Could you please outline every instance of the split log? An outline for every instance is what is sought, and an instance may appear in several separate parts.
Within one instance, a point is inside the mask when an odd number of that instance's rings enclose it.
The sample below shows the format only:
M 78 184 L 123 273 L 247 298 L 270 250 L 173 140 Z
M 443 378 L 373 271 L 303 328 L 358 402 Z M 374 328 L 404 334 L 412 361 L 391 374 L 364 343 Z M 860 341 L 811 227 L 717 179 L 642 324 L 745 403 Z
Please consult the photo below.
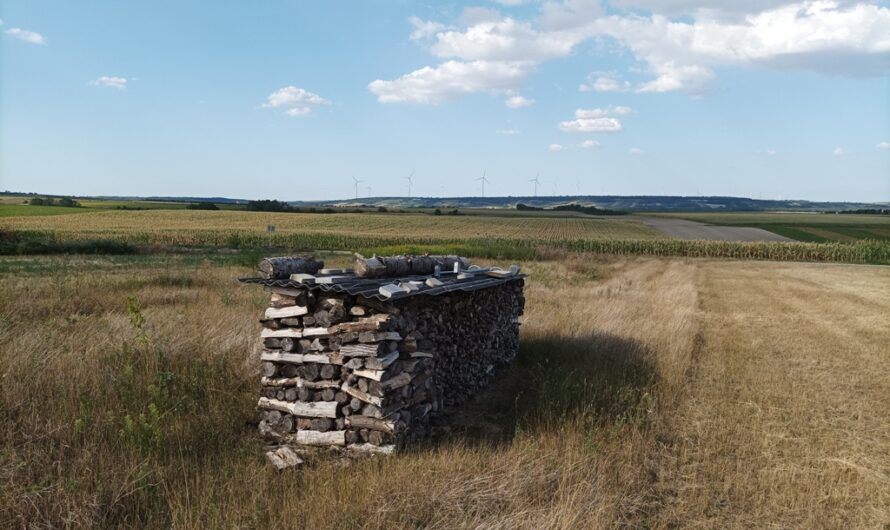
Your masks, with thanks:
M 370 430 L 368 437 L 368 442 L 376 446 L 382 446 L 386 440 L 386 435 L 382 432 L 378 430 Z
M 262 409 L 276 410 L 303 417 L 319 417 L 336 418 L 337 403 L 333 401 L 329 402 L 288 402 L 266 398 L 260 398 L 258 405 Z
M 261 353 L 261 360 L 275 362 L 301 364 L 307 363 L 328 364 L 331 362 L 329 356 L 324 354 L 298 354 L 271 352 L 265 351 Z
M 271 362 L 262 362 L 262 372 L 264 377 L 273 377 L 278 369 L 275 364 Z
M 410 374 L 406 372 L 402 372 L 402 373 L 394 377 L 382 382 L 383 390 L 388 391 L 399 388 L 411 383 L 412 378 Z
M 378 397 L 372 396 L 366 392 L 363 392 L 356 388 L 352 387 L 346 383 L 342 384 L 341 389 L 348 394 L 361 401 L 379 406 L 382 406 L 382 398 Z
M 395 422 L 362 415 L 353 415 L 346 419 L 346 424 L 348 427 L 361 429 L 363 428 L 381 431 L 391 434 L 395 432 Z
M 372 357 L 383 351 L 384 346 L 380 343 L 375 343 L 371 344 L 351 344 L 341 345 L 340 354 L 347 357 Z
M 265 319 L 272 319 L 302 316 L 308 314 L 308 309 L 303 306 L 295 305 L 289 307 L 275 308 L 271 307 L 266 309 L 265 314 Z
M 321 432 L 309 430 L 298 430 L 291 439 L 298 444 L 303 445 L 307 445 L 328 446 L 332 445 L 341 446 L 345 445 L 345 431 L 339 431 Z
M 362 370 L 356 370 L 352 373 L 359 377 L 370 379 L 377 381 L 381 381 L 384 375 L 385 371 L 383 370 L 374 370 L 364 369 Z
M 379 446 L 367 443 L 363 444 L 353 443 L 348 446 L 348 450 L 359 452 L 371 453 L 389 455 L 394 453 L 396 449 L 396 446 L 392 444 L 388 445 L 381 445 Z
M 361 343 L 366 343 L 388 341 L 401 341 L 402 339 L 401 335 L 397 332 L 380 332 L 367 331 L 359 333 L 358 340 Z
M 301 338 L 303 335 L 301 330 L 293 328 L 288 328 L 273 330 L 264 328 L 261 332 L 261 338 L 283 338 L 287 337 L 294 338 Z
M 315 260 L 310 254 L 303 256 L 280 257 L 264 258 L 258 265 L 258 269 L 261 277 L 265 279 L 288 279 L 291 274 L 303 273 L 314 274 L 320 269 L 324 267 L 324 261 Z
M 366 318 L 362 318 L 355 321 L 341 323 L 335 326 L 335 332 L 351 332 L 374 331 L 385 330 L 391 319 L 391 315 L 387 314 L 377 314 Z
M 394 351 L 384 356 L 376 358 L 372 357 L 364 360 L 363 366 L 368 369 L 377 370 L 383 370 L 390 366 L 394 362 L 399 358 L 399 351 Z
M 284 446 L 267 452 L 266 455 L 270 462 L 280 471 L 286 468 L 296 466 L 302 464 L 303 461 L 294 450 L 288 447 Z
M 261 384 L 264 386 L 274 386 L 281 387 L 294 386 L 298 388 L 317 389 L 333 388 L 338 389 L 342 383 L 336 381 L 323 380 L 319 381 L 310 381 L 299 377 L 289 378 L 282 378 L 274 379 L 265 377 L 261 379 Z

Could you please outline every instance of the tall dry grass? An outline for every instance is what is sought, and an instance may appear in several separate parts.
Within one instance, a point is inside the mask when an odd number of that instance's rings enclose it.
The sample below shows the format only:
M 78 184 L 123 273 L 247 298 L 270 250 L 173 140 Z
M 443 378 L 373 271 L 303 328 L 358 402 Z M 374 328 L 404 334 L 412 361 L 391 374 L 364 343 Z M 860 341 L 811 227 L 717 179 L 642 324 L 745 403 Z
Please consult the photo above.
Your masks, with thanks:
M 695 271 L 689 264 L 648 261 L 609 264 L 573 255 L 563 261 L 532 263 L 520 359 L 493 389 L 454 415 L 450 431 L 402 456 L 355 462 L 322 457 L 302 471 L 276 474 L 264 461 L 252 421 L 257 387 L 256 318 L 266 300 L 261 290 L 235 284 L 233 278 L 246 271 L 231 267 L 174 265 L 144 260 L 140 268 L 106 266 L 98 259 L 48 275 L 13 274 L 3 277 L 0 333 L 3 407 L 2 519 L 12 526 L 163 526 L 438 527 L 574 527 L 637 520 L 645 507 L 645 459 L 662 386 L 684 370 L 694 331 Z
M 263 291 L 233 282 L 246 269 L 183 258 L 115 258 L 22 260 L 0 279 L 0 527 L 92 527 L 507 528 L 873 526 L 887 523 L 888 374 L 880 369 L 886 362 L 887 268 L 603 258 L 574 253 L 550 253 L 546 260 L 524 264 L 530 275 L 519 359 L 489 390 L 454 413 L 433 439 L 395 457 L 352 461 L 320 456 L 303 469 L 277 473 L 265 462 L 253 421 L 258 378 L 256 321 L 266 301 Z

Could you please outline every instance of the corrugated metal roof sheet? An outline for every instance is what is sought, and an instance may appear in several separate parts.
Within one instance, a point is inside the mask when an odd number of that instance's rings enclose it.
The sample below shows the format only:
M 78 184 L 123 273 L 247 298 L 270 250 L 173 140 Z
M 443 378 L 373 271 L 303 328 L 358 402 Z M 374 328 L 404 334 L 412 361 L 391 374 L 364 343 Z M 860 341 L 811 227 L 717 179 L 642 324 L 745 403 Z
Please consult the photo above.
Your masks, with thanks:
M 456 273 L 441 273 L 437 278 L 444 284 L 436 287 L 423 286 L 418 290 L 405 293 L 397 293 L 388 298 L 379 293 L 379 288 L 384 285 L 406 283 L 410 281 L 417 281 L 424 282 L 430 275 L 416 276 L 407 276 L 395 278 L 358 278 L 332 283 L 302 283 L 287 279 L 278 280 L 253 277 L 239 278 L 240 282 L 248 284 L 257 284 L 269 287 L 277 287 L 318 291 L 343 293 L 386 301 L 397 300 L 413 296 L 424 295 L 434 296 L 450 292 L 459 291 L 468 292 L 491 287 L 524 278 L 525 274 L 518 274 L 511 276 L 500 278 L 486 276 L 484 272 L 478 272 L 473 278 L 458 279 Z M 465 270 L 461 273 L 473 272 Z

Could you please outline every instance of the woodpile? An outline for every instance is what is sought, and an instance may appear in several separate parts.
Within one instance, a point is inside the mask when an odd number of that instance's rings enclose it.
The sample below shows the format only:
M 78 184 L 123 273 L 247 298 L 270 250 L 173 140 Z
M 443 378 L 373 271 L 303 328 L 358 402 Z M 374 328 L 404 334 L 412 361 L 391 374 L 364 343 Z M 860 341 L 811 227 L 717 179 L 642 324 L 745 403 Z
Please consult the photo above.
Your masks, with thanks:
M 513 361 L 518 349 L 519 317 L 524 309 L 523 278 L 516 266 L 508 270 L 472 268 L 464 257 L 431 257 L 410 272 L 429 271 L 438 275 L 395 277 L 370 273 L 371 278 L 343 269 L 316 269 L 317 274 L 297 272 L 289 280 L 245 279 L 241 281 L 266 285 L 271 300 L 262 320 L 260 432 L 271 441 L 283 446 L 334 446 L 362 452 L 389 453 L 429 433 L 431 417 L 470 398 L 493 379 L 498 369 Z M 277 467 L 294 460 L 287 452 L 271 451 L 269 457 Z M 389 269 L 404 261 L 393 258 L 359 258 L 356 262 L 373 260 Z

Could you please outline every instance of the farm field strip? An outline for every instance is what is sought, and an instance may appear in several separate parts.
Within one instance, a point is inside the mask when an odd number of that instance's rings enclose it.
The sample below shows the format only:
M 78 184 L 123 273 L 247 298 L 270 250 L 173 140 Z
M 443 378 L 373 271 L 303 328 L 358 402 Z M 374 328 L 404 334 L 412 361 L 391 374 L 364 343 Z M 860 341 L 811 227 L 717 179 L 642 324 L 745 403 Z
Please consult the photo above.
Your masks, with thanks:
M 140 239 L 140 234 L 162 240 L 176 233 L 179 240 L 188 240 L 191 235 L 197 245 L 207 234 L 236 232 L 264 234 L 267 224 L 275 224 L 277 233 L 323 234 L 393 238 L 439 240 L 462 239 L 497 239 L 547 241 L 562 240 L 637 239 L 655 239 L 661 237 L 658 232 L 635 220 L 590 218 L 514 218 L 409 214 L 311 214 L 307 213 L 211 212 L 176 210 L 148 211 L 109 211 L 78 214 L 76 219 L 65 216 L 27 217 L 7 217 L 0 219 L 0 228 L 19 230 L 49 230 L 72 238 L 113 237 Z
M 890 216 L 880 215 L 757 212 L 693 212 L 689 213 L 652 213 L 651 217 L 678 218 L 716 225 L 759 228 L 800 241 L 816 242 L 837 241 L 849 241 L 869 239 L 890 241 Z

